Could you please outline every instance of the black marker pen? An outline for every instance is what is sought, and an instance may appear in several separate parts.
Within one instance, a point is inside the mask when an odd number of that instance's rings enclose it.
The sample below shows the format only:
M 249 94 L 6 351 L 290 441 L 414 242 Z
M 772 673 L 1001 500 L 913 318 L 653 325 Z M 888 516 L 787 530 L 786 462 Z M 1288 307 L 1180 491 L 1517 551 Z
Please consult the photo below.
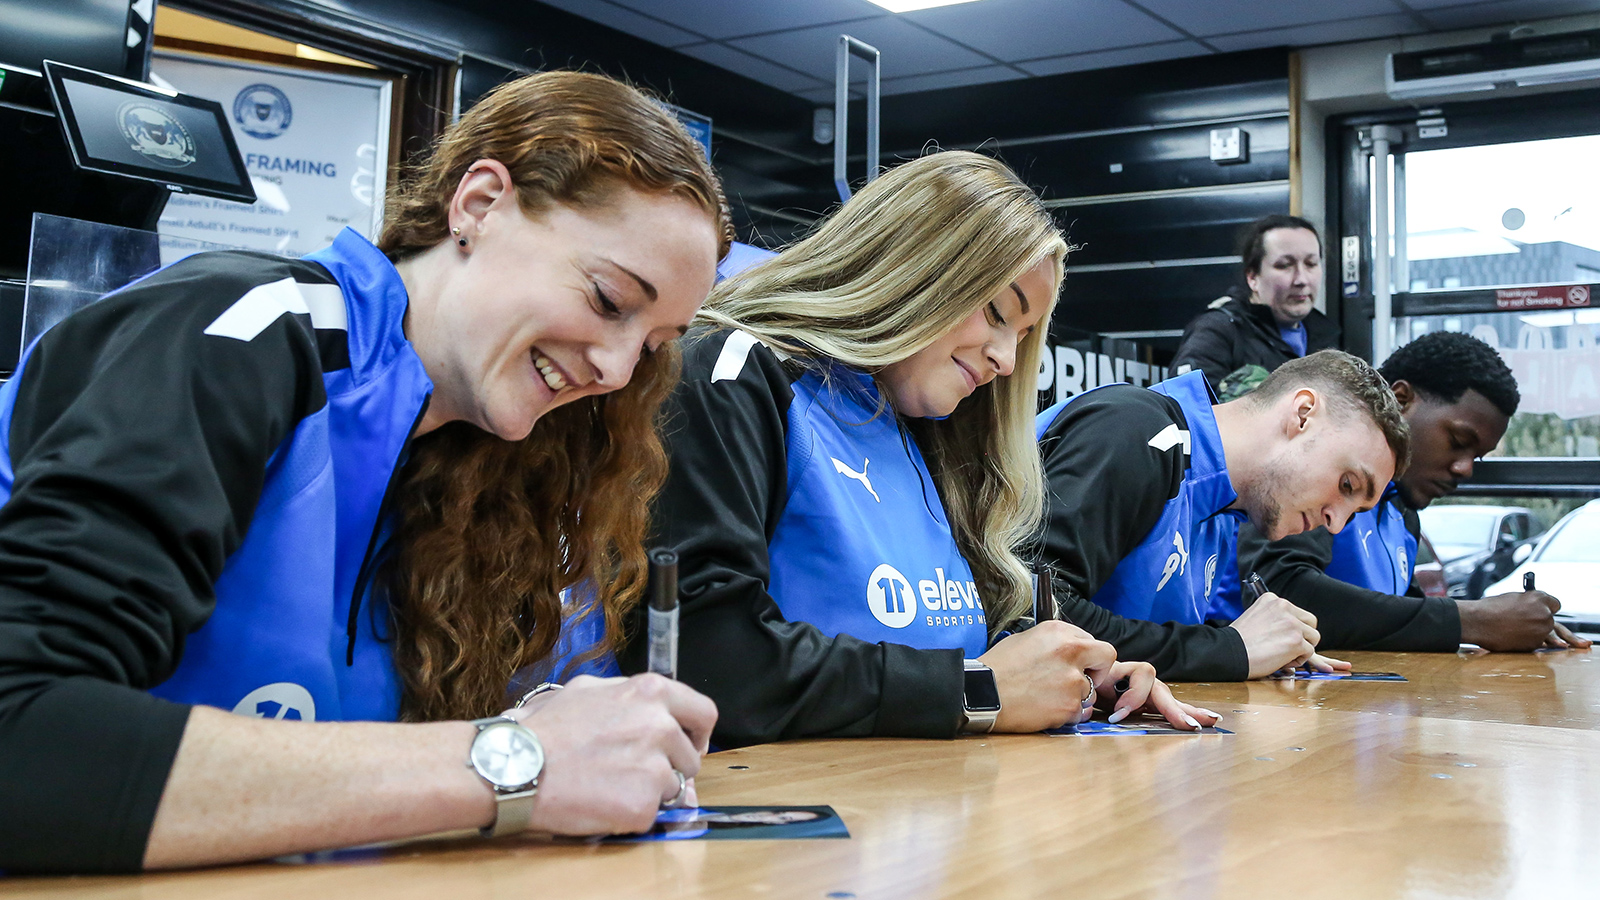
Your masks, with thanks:
M 1035 586 L 1033 611 L 1035 623 L 1057 619 L 1057 609 L 1053 598 L 1052 571 L 1048 563 L 1038 562 L 1033 566 Z
M 1270 591 L 1258 573 L 1252 572 L 1242 585 L 1243 590 L 1249 591 L 1249 599 L 1252 604 Z
M 677 675 L 678 630 L 679 616 L 678 589 L 678 555 L 670 549 L 656 548 L 648 553 L 649 570 L 646 595 L 648 607 L 648 671 L 674 679 Z

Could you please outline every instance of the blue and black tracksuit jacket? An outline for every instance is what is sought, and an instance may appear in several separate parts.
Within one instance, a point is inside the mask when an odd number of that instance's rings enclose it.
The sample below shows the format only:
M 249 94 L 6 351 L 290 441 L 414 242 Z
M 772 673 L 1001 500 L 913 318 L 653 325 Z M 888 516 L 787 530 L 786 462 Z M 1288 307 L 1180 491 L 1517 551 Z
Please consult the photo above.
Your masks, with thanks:
M 871 376 L 832 362 L 788 360 L 742 331 L 695 330 L 684 340 L 684 376 L 668 406 L 665 431 L 671 471 L 653 512 L 654 541 L 675 548 L 680 556 L 680 679 L 718 702 L 715 744 L 726 747 L 810 736 L 952 737 L 962 724 L 963 660 L 985 652 L 989 628 L 976 579 L 958 548 L 932 475 L 909 426 L 886 406 Z M 636 623 L 621 665 L 627 672 L 643 667 L 642 623 Z
M 1212 412 L 1213 397 L 1201 374 L 1195 371 L 1149 389 L 1116 383 L 1085 392 L 1041 413 L 1036 424 L 1047 484 L 1046 521 L 1039 552 L 1057 574 L 1056 596 L 1064 617 L 1117 648 L 1120 659 L 1150 661 L 1167 680 L 1241 680 L 1248 676 L 1248 656 L 1236 630 L 1205 624 L 1217 583 L 1228 573 L 1230 542 L 1237 514 L 1228 509 L 1235 499 Z
M 135 870 L 192 703 L 277 719 L 395 719 L 400 701 L 382 604 L 368 596 L 384 499 L 433 386 L 401 329 L 408 299 L 396 270 L 376 248 L 348 229 L 327 249 L 300 261 L 235 251 L 201 254 L 169 266 L 65 319 L 38 340 L 0 394 L 0 757 L 0 869 Z

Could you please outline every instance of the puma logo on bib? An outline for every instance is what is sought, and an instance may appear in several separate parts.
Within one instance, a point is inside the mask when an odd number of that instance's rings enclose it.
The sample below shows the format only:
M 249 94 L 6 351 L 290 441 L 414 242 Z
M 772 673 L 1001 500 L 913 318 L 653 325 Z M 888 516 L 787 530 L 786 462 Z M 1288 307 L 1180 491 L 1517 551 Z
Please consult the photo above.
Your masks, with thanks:
M 830 457 L 836 471 L 845 476 L 862 484 L 869 493 L 873 496 L 874 500 L 881 503 L 881 499 L 874 490 L 870 481 L 867 477 L 866 472 L 870 460 L 864 458 L 862 469 L 859 473 L 853 470 L 837 458 Z
M 1185 569 L 1189 554 L 1185 547 L 1181 533 L 1174 532 L 1173 543 L 1176 549 L 1167 558 L 1163 567 L 1162 577 L 1156 588 L 1157 593 L 1164 588 L 1174 574 L 1182 574 Z

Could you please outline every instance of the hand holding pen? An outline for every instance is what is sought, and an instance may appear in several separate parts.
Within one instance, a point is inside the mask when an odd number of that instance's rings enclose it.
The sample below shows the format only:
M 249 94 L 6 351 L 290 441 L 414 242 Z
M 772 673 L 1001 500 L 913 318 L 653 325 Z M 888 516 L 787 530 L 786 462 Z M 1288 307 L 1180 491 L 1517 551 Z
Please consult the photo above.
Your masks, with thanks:
M 1044 622 L 1058 620 L 1058 610 L 1053 597 L 1053 572 L 1048 563 L 1036 562 L 1033 567 L 1034 594 L 1033 599 L 1033 615 L 1035 626 Z M 1092 718 L 1097 698 L 1096 684 L 1090 673 L 1087 669 L 1084 673 L 1085 693 L 1081 700 L 1081 705 L 1079 723 L 1086 722 Z
M 1258 678 L 1275 674 L 1293 676 L 1314 671 L 1330 672 L 1350 669 L 1349 663 L 1317 655 L 1316 648 L 1322 637 L 1316 629 L 1316 617 L 1270 591 L 1258 574 L 1252 573 L 1241 582 L 1241 594 L 1248 604 L 1242 614 L 1230 626 L 1243 639 L 1248 661 L 1248 678 Z
M 1154 667 L 1145 662 L 1119 662 L 1113 657 L 1108 664 L 1086 666 L 1083 670 L 1085 689 L 1077 722 L 1068 724 L 1080 724 L 1091 721 L 1098 701 L 1109 706 L 1109 722 L 1116 725 L 1137 711 L 1162 716 L 1175 727 L 1198 729 L 1216 724 L 1222 718 L 1214 712 L 1182 703 L 1172 696 L 1169 688 L 1157 679 Z M 1053 598 L 1053 571 L 1047 563 L 1039 562 L 1034 564 L 1034 600 L 1033 613 L 1036 624 L 1060 620 L 1059 608 Z
M 1553 649 L 1586 649 L 1592 646 L 1592 641 L 1576 634 L 1559 621 L 1555 621 L 1550 632 L 1545 639 L 1543 647 Z M 1535 574 L 1532 570 L 1524 572 L 1522 584 L 1524 594 L 1537 591 Z M 1554 605 L 1550 607 L 1552 616 L 1559 611 L 1559 601 L 1551 598 L 1545 603 Z

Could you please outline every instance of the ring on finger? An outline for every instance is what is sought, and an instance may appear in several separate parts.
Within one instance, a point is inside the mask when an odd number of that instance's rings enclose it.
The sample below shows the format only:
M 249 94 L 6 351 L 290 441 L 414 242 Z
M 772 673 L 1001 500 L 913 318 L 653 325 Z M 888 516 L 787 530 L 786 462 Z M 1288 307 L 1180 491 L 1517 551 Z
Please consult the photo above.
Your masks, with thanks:
M 672 809 L 680 807 L 686 798 L 687 788 L 687 778 L 681 771 L 674 769 L 673 774 L 677 777 L 678 785 L 678 789 L 674 796 L 661 802 L 660 808 L 665 809 Z
M 1082 708 L 1080 722 L 1089 721 L 1092 717 L 1097 696 L 1097 689 L 1092 679 L 1088 674 L 1084 673 L 1087 691 L 1081 702 Z

